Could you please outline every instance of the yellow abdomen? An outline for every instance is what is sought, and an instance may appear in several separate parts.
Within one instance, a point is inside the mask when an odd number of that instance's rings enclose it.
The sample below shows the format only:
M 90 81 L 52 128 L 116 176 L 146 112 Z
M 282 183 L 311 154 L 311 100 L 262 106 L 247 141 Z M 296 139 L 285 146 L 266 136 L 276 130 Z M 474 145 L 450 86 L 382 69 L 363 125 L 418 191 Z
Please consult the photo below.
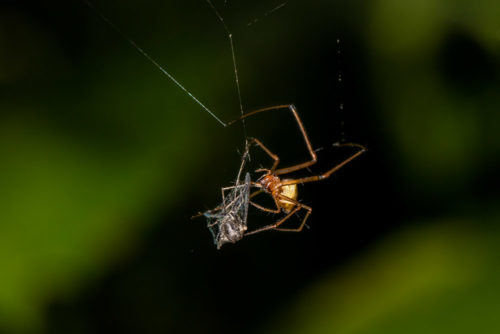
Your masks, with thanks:
M 286 197 L 291 199 L 296 200 L 298 196 L 298 191 L 296 183 L 291 185 L 285 185 L 280 187 L 280 195 L 286 196 Z M 290 212 L 296 205 L 296 204 L 292 202 L 285 199 L 279 199 L 279 203 L 285 212 Z

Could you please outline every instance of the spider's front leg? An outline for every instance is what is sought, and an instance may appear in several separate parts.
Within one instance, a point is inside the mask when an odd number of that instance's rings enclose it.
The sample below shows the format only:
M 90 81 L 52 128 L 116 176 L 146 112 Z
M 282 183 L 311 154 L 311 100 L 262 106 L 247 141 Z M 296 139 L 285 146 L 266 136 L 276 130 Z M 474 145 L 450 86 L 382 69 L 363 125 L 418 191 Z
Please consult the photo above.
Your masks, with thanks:
M 285 185 L 301 184 L 309 182 L 314 182 L 318 181 L 323 180 L 329 177 L 338 170 L 362 154 L 368 150 L 360 144 L 348 143 L 346 144 L 336 145 L 339 146 L 349 146 L 358 148 L 358 151 L 326 172 L 320 175 L 310 176 L 297 179 L 283 181 L 282 184 Z
M 289 173 L 303 169 L 309 167 L 317 162 L 317 157 L 315 152 L 313 149 L 310 141 L 304 126 L 298 114 L 296 107 L 292 104 L 285 105 L 281 105 L 264 108 L 253 111 L 245 114 L 235 120 L 228 122 L 228 126 L 238 121 L 259 113 L 267 111 L 283 109 L 289 109 L 293 115 L 296 121 L 300 131 L 302 135 L 308 150 L 311 160 L 299 164 L 284 168 L 279 169 L 275 171 L 275 175 L 280 175 Z M 263 147 L 266 152 L 269 150 Z M 274 164 L 277 166 L 277 163 Z
M 254 144 L 258 146 L 268 155 L 274 160 L 274 162 L 272 166 L 270 171 L 273 173 L 280 161 L 279 157 L 275 154 L 270 151 L 261 141 L 257 139 L 252 137 L 253 138 L 249 138 L 249 145 L 250 145 Z M 267 171 L 267 169 L 259 169 L 255 171 L 257 172 L 262 171 Z

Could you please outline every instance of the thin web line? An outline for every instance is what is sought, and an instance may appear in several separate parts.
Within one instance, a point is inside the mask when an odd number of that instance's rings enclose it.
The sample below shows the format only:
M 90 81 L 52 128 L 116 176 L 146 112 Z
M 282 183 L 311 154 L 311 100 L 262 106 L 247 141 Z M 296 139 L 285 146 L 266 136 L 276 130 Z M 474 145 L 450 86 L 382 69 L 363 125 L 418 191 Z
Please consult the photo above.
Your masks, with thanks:
M 203 104 L 190 92 L 180 83 L 168 72 L 161 66 L 150 56 L 130 38 L 124 33 L 113 23 L 99 10 L 87 0 L 80 0 L 83 2 L 90 8 L 100 16 L 107 24 L 127 41 L 139 52 L 155 66 L 181 89 L 199 105 L 214 118 L 222 125 L 225 127 L 228 125 L 221 120 L 209 109 Z
M 345 85 L 343 81 L 343 73 L 342 68 L 343 66 L 341 50 L 342 49 L 341 40 L 340 38 L 337 38 L 337 65 L 338 71 L 337 82 L 337 86 L 339 93 L 339 113 L 342 117 L 340 122 L 341 134 L 340 132 L 341 138 L 341 142 L 345 141 L 345 124 L 344 120 L 345 114 L 345 108 L 343 99 L 344 93 L 344 89 L 343 89 Z
M 285 6 L 288 2 L 289 1 L 282 3 L 281 4 L 266 12 L 264 14 L 261 18 L 256 18 L 247 24 L 247 26 L 250 26 L 256 23 L 265 17 L 266 17 L 276 11 L 280 9 Z
M 240 110 L 242 116 L 244 114 L 240 88 L 239 79 L 236 62 L 233 39 L 232 34 L 229 30 L 223 18 L 217 10 L 216 8 L 210 0 L 206 0 L 209 5 L 212 9 L 221 23 L 227 33 L 230 44 L 231 51 L 236 85 Z M 247 134 L 246 129 L 245 120 L 242 120 L 244 136 L 246 142 L 247 138 Z

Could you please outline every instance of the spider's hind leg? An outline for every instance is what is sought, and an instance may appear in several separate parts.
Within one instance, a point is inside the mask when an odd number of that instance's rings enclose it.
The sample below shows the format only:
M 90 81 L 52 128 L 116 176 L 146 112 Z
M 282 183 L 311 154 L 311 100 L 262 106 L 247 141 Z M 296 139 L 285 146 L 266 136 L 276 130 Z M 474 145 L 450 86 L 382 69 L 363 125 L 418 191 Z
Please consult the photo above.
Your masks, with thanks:
M 293 203 L 295 207 L 289 214 L 275 224 L 273 229 L 280 231 L 291 232 L 301 232 L 304 227 L 309 216 L 312 212 L 312 208 L 288 197 L 283 195 L 279 195 L 279 198 Z M 296 228 L 284 228 L 278 227 L 281 225 L 287 220 L 295 213 L 301 209 L 303 209 L 307 211 L 307 212 L 300 225 Z
M 304 227 L 309 216 L 312 212 L 312 208 L 293 199 L 283 195 L 279 195 L 278 198 L 279 199 L 287 201 L 292 202 L 295 206 L 288 214 L 276 222 L 272 224 L 259 228 L 246 234 L 247 235 L 254 234 L 269 230 L 274 230 L 288 232 L 301 232 Z M 294 228 L 283 228 L 279 227 L 297 212 L 301 209 L 307 210 L 306 215 L 299 226 L 300 227 Z
M 267 208 L 250 200 L 249 201 L 249 203 L 258 209 L 265 212 L 274 213 L 276 214 L 281 212 L 280 206 L 279 205 L 276 199 L 273 197 L 275 205 L 276 208 L 274 209 Z M 259 194 L 264 193 L 264 190 L 261 189 L 256 191 L 249 196 L 249 200 Z

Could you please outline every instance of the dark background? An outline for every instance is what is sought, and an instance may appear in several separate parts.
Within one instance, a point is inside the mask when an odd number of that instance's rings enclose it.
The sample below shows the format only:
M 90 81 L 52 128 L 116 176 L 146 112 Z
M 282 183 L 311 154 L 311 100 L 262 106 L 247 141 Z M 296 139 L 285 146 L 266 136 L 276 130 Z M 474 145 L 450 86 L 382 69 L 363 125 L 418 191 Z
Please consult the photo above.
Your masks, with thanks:
M 191 220 L 193 214 L 216 206 L 220 201 L 220 188 L 234 183 L 245 140 L 241 124 L 223 128 L 81 1 L 3 1 L 0 9 L 0 332 L 13 333 L 491 333 L 499 331 L 500 274 L 498 252 L 500 125 L 500 4 L 494 1 L 461 2 L 425 1 L 290 1 L 274 12 L 280 1 L 213 1 L 233 34 L 244 110 L 294 102 L 320 159 L 317 165 L 292 177 L 321 174 L 353 153 L 353 149 L 332 147 L 338 141 L 364 144 L 369 151 L 325 181 L 300 186 L 298 199 L 314 208 L 306 229 L 298 234 L 269 231 L 216 249 L 203 219 Z M 227 33 L 204 0 L 181 1 L 94 1 L 94 5 L 225 122 L 240 115 Z M 287 165 L 307 160 L 308 154 L 295 122 L 287 110 L 263 113 L 245 122 L 249 136 L 260 138 Z M 248 222 L 251 229 L 278 219 L 274 216 L 251 209 Z M 255 149 L 252 153 L 252 166 L 270 166 L 271 161 Z

